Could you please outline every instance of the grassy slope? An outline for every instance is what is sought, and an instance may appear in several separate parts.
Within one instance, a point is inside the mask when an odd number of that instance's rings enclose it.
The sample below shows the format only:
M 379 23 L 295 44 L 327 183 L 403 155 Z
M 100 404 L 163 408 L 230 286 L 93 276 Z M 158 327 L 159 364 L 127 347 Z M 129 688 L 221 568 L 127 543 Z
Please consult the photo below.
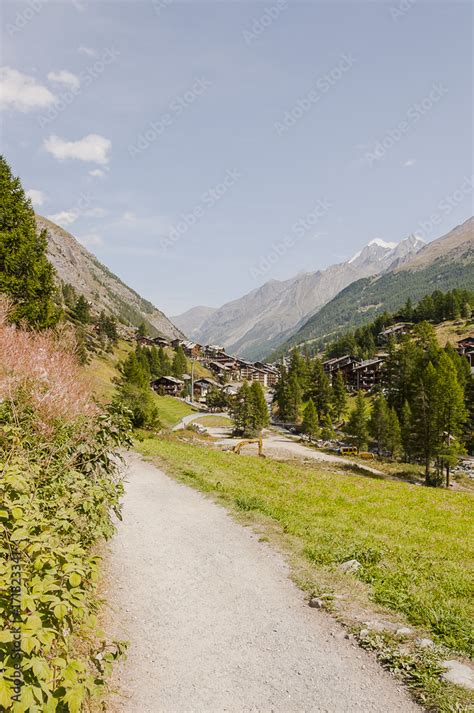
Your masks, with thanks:
M 117 365 L 119 361 L 123 360 L 132 349 L 133 345 L 123 340 L 120 340 L 112 353 L 93 357 L 89 363 L 84 368 L 86 373 L 91 381 L 92 389 L 101 402 L 105 403 L 111 400 L 115 389 L 113 380 L 117 375 Z
M 170 428 L 177 424 L 183 417 L 190 415 L 196 411 L 195 409 L 185 402 L 170 396 L 163 396 L 155 395 L 156 403 L 158 407 L 160 420 L 165 427 Z
M 173 472 L 191 484 L 205 491 L 218 491 L 219 496 L 234 507 L 261 512 L 277 521 L 286 533 L 296 539 L 299 549 L 315 568 L 328 569 L 347 559 L 356 558 L 364 565 L 358 576 L 369 584 L 372 600 L 403 613 L 412 623 L 430 631 L 441 642 L 455 649 L 471 655 L 474 643 L 472 595 L 474 563 L 474 515 L 471 495 L 414 487 L 399 482 L 374 480 L 352 475 L 342 475 L 329 467 L 300 467 L 243 456 L 239 457 L 171 440 L 155 440 L 141 442 L 139 448 L 146 456 L 157 456 Z

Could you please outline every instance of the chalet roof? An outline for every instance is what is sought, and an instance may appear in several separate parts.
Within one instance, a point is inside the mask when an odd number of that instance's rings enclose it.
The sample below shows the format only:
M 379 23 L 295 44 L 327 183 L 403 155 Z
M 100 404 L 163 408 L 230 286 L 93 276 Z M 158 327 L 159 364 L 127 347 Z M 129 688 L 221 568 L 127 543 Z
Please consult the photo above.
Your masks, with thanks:
M 383 330 L 378 334 L 383 335 L 387 335 L 400 330 L 408 328 L 413 326 L 413 324 L 408 322 L 400 322 L 390 326 Z
M 157 384 L 164 383 L 180 385 L 184 383 L 182 380 L 172 376 L 162 376 L 152 381 L 152 384 Z
M 384 358 L 374 358 L 362 361 L 362 362 L 358 364 L 354 367 L 356 371 L 362 369 L 366 368 L 370 366 L 380 364 L 384 362 Z
M 219 387 L 221 386 L 219 383 L 212 379 L 208 377 L 203 377 L 199 378 L 194 381 L 195 386 L 197 384 L 202 384 L 204 383 L 209 384 L 213 386 Z
M 334 358 L 327 360 L 323 362 L 323 366 L 333 366 L 341 362 L 359 362 L 359 359 L 352 355 L 345 355 L 343 356 Z

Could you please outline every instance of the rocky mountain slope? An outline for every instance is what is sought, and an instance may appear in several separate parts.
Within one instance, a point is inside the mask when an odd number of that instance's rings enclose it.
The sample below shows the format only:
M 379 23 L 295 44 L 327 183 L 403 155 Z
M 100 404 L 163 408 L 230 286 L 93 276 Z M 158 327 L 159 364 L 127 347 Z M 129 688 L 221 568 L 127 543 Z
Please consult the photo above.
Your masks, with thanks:
M 375 275 L 402 264 L 419 250 L 425 244 L 420 239 L 411 236 L 398 244 L 375 240 L 368 244 L 348 261 L 317 272 L 304 273 L 285 281 L 271 280 L 240 298 L 224 305 L 205 316 L 205 310 L 210 308 L 195 308 L 174 319 L 187 335 L 200 342 L 222 344 L 228 351 L 250 359 L 260 358 L 285 341 L 318 310 L 349 284 L 361 278 Z
M 359 280 L 348 286 L 307 321 L 280 349 L 277 353 L 286 353 L 293 345 L 327 338 L 370 321 L 379 313 L 385 310 L 394 311 L 405 303 L 408 298 L 415 302 L 425 295 L 437 289 L 444 291 L 456 288 L 472 288 L 474 284 L 474 217 L 438 239 L 425 246 L 403 264 L 384 274 Z
M 84 295 L 94 306 L 95 311 L 103 311 L 113 315 L 124 324 L 136 327 L 143 321 L 148 326 L 150 333 L 173 338 L 182 336 L 180 330 L 158 309 L 125 284 L 75 239 L 72 235 L 44 217 L 38 215 L 36 217 L 38 229 L 46 229 L 48 241 L 48 256 L 54 267 L 60 280 L 73 286 L 77 292 Z
M 200 337 L 200 331 L 204 322 L 218 309 L 205 306 L 197 306 L 180 315 L 170 317 L 173 322 L 183 333 L 187 335 L 189 339 L 199 341 Z

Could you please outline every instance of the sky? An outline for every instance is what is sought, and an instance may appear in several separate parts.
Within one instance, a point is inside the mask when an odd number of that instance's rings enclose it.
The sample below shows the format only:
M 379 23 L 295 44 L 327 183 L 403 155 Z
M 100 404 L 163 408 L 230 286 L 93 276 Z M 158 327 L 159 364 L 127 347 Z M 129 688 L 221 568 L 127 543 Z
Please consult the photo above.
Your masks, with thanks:
M 414 232 L 430 242 L 473 214 L 472 93 L 472 3 L 455 0 L 332 1 L 290 0 L 243 1 L 119 0 L 29 0 L 25 2 L 5 1 L 1 7 L 3 34 L 0 53 L 0 133 L 2 152 L 41 213 L 60 223 L 124 281 L 171 316 L 197 305 L 221 306 L 271 279 L 288 279 L 299 272 L 317 270 L 346 259 L 374 238 L 397 242 Z

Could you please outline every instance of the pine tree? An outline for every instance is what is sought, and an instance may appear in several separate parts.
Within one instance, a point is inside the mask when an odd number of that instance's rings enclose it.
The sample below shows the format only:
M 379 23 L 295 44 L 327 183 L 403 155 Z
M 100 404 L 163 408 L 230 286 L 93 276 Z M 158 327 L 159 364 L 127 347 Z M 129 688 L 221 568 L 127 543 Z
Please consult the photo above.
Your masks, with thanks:
M 145 322 L 141 322 L 136 331 L 136 335 L 137 339 L 143 338 L 143 337 L 147 336 L 147 328 Z
M 346 388 L 341 370 L 338 370 L 333 380 L 332 399 L 332 411 L 337 422 L 343 419 L 347 411 L 347 405 L 348 401 Z
M 386 445 L 392 457 L 396 456 L 400 448 L 402 439 L 400 423 L 395 409 L 392 407 L 388 412 L 388 420 L 386 437 Z
M 13 177 L 10 169 L 4 157 L 0 156 L 0 292 L 9 296 L 13 302 L 11 318 L 15 323 L 24 322 L 30 326 L 39 329 L 55 326 L 60 317 L 60 310 L 55 306 L 53 298 L 55 293 L 54 272 L 52 265 L 48 261 L 46 252 L 47 248 L 46 230 L 38 233 L 35 220 L 35 215 L 31 203 L 26 197 L 19 179 Z
M 172 367 L 172 373 L 176 378 L 180 378 L 186 373 L 187 369 L 187 362 L 185 354 L 181 345 L 178 345 L 175 350 L 175 354 L 173 358 Z
M 91 309 L 89 304 L 85 297 L 81 294 L 77 299 L 72 311 L 72 315 L 73 319 L 82 324 L 88 324 L 91 320 Z
M 253 418 L 250 391 L 249 383 L 245 380 L 238 393 L 234 398 L 231 407 L 231 413 L 234 423 L 234 429 L 236 433 L 246 436 L 252 434 L 253 424 L 254 423 Z
M 316 438 L 319 432 L 319 426 L 317 412 L 314 403 L 311 398 L 304 409 L 302 427 L 303 432 L 312 438 Z
M 413 420 L 412 413 L 409 402 L 405 401 L 402 408 L 400 421 L 401 435 L 401 441 L 404 452 L 405 461 L 410 461 L 412 453 L 412 436 Z
M 437 374 L 434 365 L 430 362 L 420 372 L 417 379 L 413 402 L 413 416 L 412 420 L 413 430 L 411 439 L 413 451 L 422 461 L 425 467 L 425 485 L 435 486 L 440 484 L 439 479 L 431 473 L 431 464 L 438 452 L 441 442 L 438 413 L 438 403 L 439 395 Z
M 323 417 L 321 427 L 321 435 L 324 440 L 332 440 L 335 436 L 332 420 L 330 414 L 325 414 Z
M 369 432 L 376 442 L 379 453 L 387 446 L 387 439 L 389 427 L 389 417 L 390 411 L 385 397 L 381 391 L 374 400 L 372 411 L 369 422 Z
M 269 420 L 268 406 L 267 405 L 263 389 L 261 385 L 257 380 L 251 383 L 249 399 L 250 399 L 250 406 L 252 414 L 252 430 L 258 434 L 264 427 L 268 426 Z
M 438 430 L 441 438 L 440 449 L 444 456 L 440 452 L 441 468 L 444 464 L 446 471 L 446 486 L 449 487 L 449 479 L 450 469 L 456 453 L 456 445 L 459 453 L 464 451 L 459 440 L 463 431 L 463 426 L 469 416 L 465 406 L 464 391 L 458 379 L 456 368 L 448 353 L 442 351 L 437 368 L 437 387 Z
M 323 416 L 329 414 L 331 406 L 331 388 L 328 376 L 324 371 L 322 363 L 320 359 L 316 358 L 313 363 L 309 392 L 317 410 L 319 421 L 322 421 Z
M 351 412 L 347 428 L 348 432 L 353 435 L 357 446 L 360 450 L 367 447 L 369 433 L 368 432 L 368 419 L 366 399 L 365 398 L 362 391 L 358 391 L 356 398 L 355 408 Z

